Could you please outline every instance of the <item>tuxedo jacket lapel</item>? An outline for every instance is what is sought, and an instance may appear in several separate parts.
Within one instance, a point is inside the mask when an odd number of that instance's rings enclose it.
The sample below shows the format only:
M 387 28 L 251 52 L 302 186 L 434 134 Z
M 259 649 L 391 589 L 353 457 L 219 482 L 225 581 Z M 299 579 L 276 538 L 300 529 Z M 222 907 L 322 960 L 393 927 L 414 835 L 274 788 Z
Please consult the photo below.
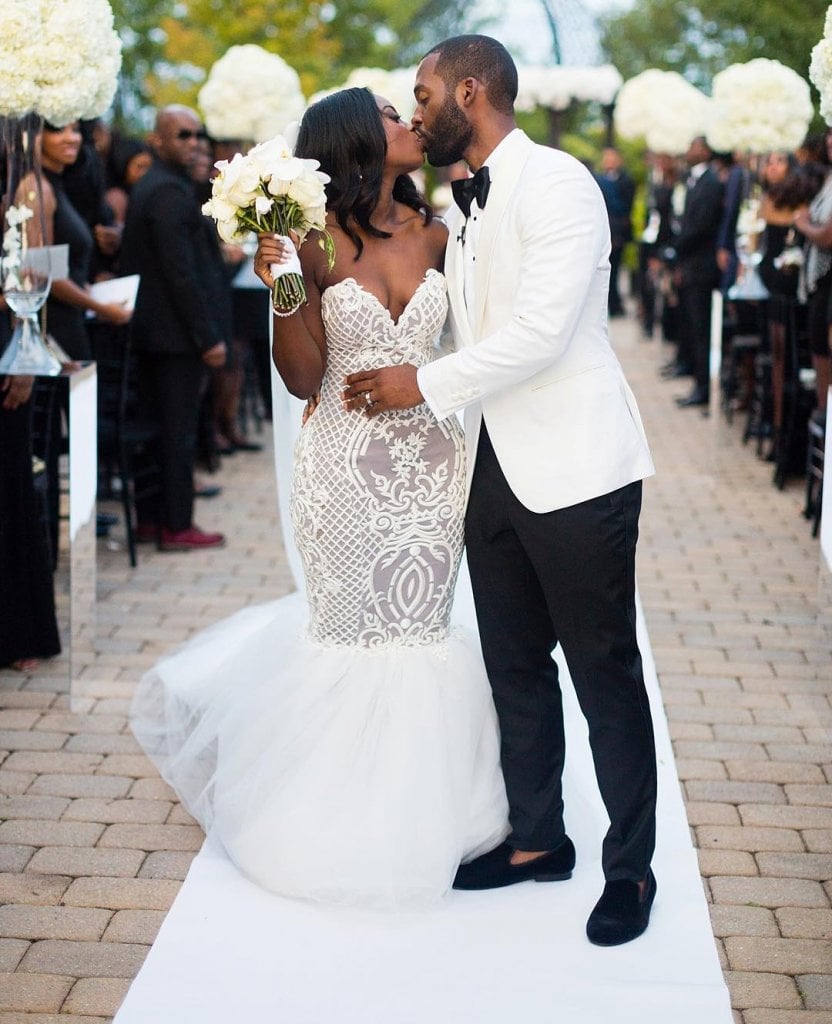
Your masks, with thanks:
M 485 208 L 481 215 L 481 226 L 477 249 L 477 267 L 475 276 L 476 308 L 471 319 L 475 336 L 480 337 L 484 310 L 487 299 L 494 252 L 501 224 L 510 200 L 534 145 L 525 134 L 520 134 L 512 140 L 510 148 L 501 159 L 498 173 L 492 181 Z

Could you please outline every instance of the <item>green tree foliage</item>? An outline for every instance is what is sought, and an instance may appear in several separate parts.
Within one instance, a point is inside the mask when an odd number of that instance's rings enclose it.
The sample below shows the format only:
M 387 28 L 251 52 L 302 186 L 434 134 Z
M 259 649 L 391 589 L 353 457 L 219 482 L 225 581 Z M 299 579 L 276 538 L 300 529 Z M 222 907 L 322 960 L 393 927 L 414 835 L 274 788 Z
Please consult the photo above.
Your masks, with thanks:
M 116 120 L 137 123 L 144 109 L 174 102 L 193 103 L 210 66 L 232 45 L 254 43 L 280 56 L 298 71 L 306 94 L 341 83 L 352 69 L 359 66 L 397 67 L 415 61 L 436 40 L 477 27 L 467 0 L 412 0 L 408 5 L 395 0 L 154 0 L 111 0 L 117 25 L 125 44 L 123 82 L 116 108 Z
M 605 55 L 627 79 L 650 67 L 677 71 L 708 92 L 713 75 L 733 63 L 764 57 L 777 59 L 807 78 L 811 50 L 822 34 L 828 0 L 636 0 L 633 7 L 623 12 L 609 14 L 601 18 L 601 44 Z

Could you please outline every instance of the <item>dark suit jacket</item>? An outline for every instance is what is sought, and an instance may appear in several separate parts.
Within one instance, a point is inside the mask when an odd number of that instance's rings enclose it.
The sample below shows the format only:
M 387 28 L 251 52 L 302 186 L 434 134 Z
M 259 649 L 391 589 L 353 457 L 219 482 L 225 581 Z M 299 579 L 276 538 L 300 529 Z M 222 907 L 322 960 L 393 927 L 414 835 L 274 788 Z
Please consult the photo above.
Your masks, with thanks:
M 136 350 L 169 354 L 200 354 L 227 338 L 213 313 L 216 268 L 206 231 L 205 219 L 197 200 L 192 182 L 185 172 L 157 160 L 131 192 L 122 244 L 121 267 L 124 274 L 139 273 L 141 278 L 132 325 Z
M 635 184 L 628 174 L 622 170 L 613 177 L 608 175 L 597 175 L 596 179 L 603 195 L 609 218 L 612 245 L 619 248 L 632 239 L 631 213 L 635 194 Z
M 677 257 L 677 266 L 682 272 L 682 285 L 715 286 L 719 279 L 719 271 L 716 261 L 717 238 L 723 211 L 723 186 L 715 172 L 708 168 L 687 192 L 684 211 L 674 246 Z

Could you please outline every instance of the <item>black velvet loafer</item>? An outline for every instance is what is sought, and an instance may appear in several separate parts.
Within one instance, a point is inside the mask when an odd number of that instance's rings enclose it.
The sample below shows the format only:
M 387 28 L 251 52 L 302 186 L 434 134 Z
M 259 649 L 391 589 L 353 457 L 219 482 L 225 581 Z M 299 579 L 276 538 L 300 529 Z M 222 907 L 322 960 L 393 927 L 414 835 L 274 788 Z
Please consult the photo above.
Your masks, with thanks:
M 510 860 L 514 850 L 505 842 L 489 852 L 459 867 L 452 887 L 461 890 L 479 890 L 503 887 L 528 880 L 543 882 L 566 880 L 570 878 L 575 864 L 575 851 L 573 843 L 567 836 L 563 841 L 553 850 L 529 862 L 513 865 Z
M 587 921 L 586 931 L 589 941 L 598 946 L 612 946 L 626 943 L 636 938 L 646 930 L 657 889 L 656 880 L 652 870 L 648 870 L 646 891 L 641 897 L 638 883 L 626 880 L 607 881 L 603 893 Z

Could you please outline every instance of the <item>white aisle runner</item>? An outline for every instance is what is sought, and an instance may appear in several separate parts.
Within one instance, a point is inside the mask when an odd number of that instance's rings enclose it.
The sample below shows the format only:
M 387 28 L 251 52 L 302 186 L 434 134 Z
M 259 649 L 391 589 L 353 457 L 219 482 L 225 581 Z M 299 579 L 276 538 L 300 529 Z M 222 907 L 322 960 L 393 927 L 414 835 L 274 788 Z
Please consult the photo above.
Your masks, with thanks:
M 656 727 L 659 762 L 659 837 L 654 865 L 659 892 L 648 933 L 629 945 L 606 950 L 591 946 L 584 936 L 585 919 L 601 892 L 600 844 L 607 822 L 594 786 L 585 728 L 561 662 L 568 733 L 567 828 L 577 847 L 578 865 L 571 881 L 543 884 L 529 883 L 484 893 L 452 893 L 433 909 L 403 913 L 372 912 L 312 905 L 267 894 L 241 876 L 220 852 L 206 846 L 199 853 L 145 963 L 116 1018 L 116 1024 L 434 1024 L 501 1024 L 528 1019 L 549 1024 L 731 1024 L 732 1015 L 714 944 L 694 850 L 691 845 L 649 643 L 640 612 L 640 637 Z

